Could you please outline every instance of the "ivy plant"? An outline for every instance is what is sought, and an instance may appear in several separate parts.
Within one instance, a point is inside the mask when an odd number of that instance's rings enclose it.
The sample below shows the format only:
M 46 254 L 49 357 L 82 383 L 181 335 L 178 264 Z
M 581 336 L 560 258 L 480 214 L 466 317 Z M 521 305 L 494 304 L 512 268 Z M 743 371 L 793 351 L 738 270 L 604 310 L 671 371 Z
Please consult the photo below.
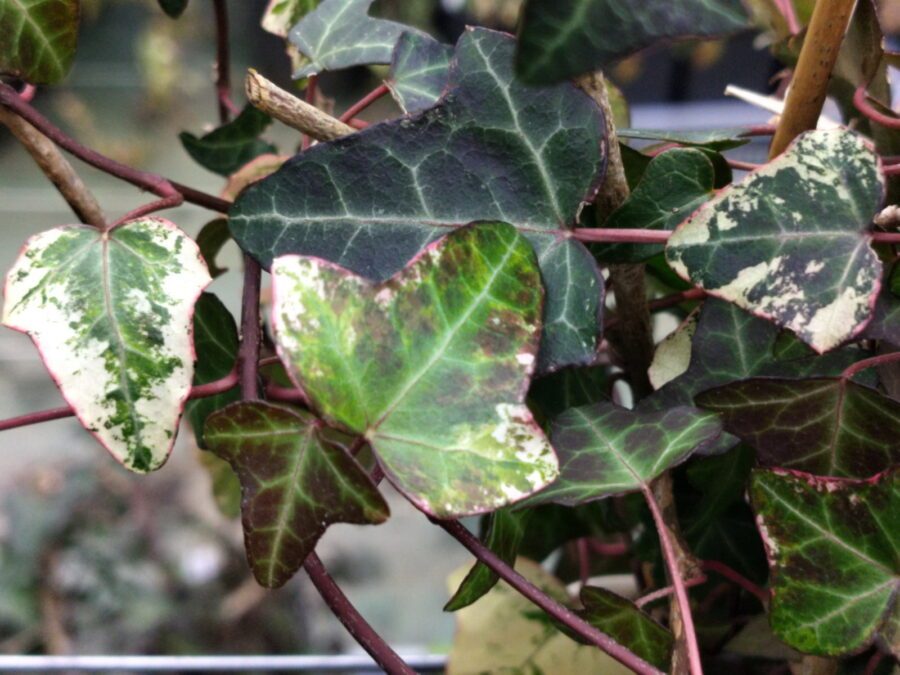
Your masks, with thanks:
M 0 0 L 0 122 L 12 128 L 70 204 L 78 221 L 33 234 L 6 275 L 2 323 L 29 335 L 67 404 L 0 422 L 0 431 L 72 415 L 126 470 L 145 474 L 165 464 L 184 416 L 224 514 L 242 520 L 249 566 L 261 586 L 279 588 L 302 569 L 378 665 L 391 674 L 413 672 L 349 602 L 314 553 L 331 524 L 377 525 L 389 519 L 388 485 L 474 555 L 474 565 L 453 574 L 447 606 L 460 620 L 448 672 L 721 672 L 732 667 L 812 673 L 890 673 L 900 653 L 897 468 L 900 460 L 900 274 L 897 270 L 900 116 L 891 110 L 883 37 L 872 0 L 795 3 L 791 0 L 524 0 L 517 36 L 471 25 L 451 45 L 421 29 L 380 18 L 372 0 L 271 0 L 260 18 L 261 27 L 284 40 L 303 99 L 250 70 L 245 104 L 231 88 L 226 0 L 211 2 L 217 37 L 218 126 L 200 136 L 185 129 L 179 139 L 190 158 L 227 181 L 219 197 L 107 158 L 64 133 L 42 115 L 34 87 L 62 81 L 76 57 L 79 0 Z M 772 125 L 692 131 L 626 128 L 627 104 L 602 73 L 617 61 L 661 41 L 716 38 L 754 29 L 788 68 L 792 88 Z M 79 179 L 61 150 L 157 198 L 111 220 Z M 374 65 L 384 82 L 336 118 L 314 105 L 321 73 Z M 213 277 L 239 273 L 217 265 L 217 253 L 232 239 L 244 253 L 241 314 L 205 289 Z M 216 214 L 195 239 L 156 213 L 185 202 Z M 768 162 L 748 167 L 728 153 L 757 137 L 773 138 Z M 299 130 L 296 147 L 279 149 L 264 136 L 273 123 Z M 824 97 L 837 96 L 845 123 L 817 129 Z M 386 94 L 397 104 L 375 124 L 358 120 L 359 112 Z M 680 324 L 669 336 L 653 341 L 661 313 Z M 177 20 L 189 3 L 160 0 L 158 10 Z M 478 534 L 459 521 L 477 515 Z

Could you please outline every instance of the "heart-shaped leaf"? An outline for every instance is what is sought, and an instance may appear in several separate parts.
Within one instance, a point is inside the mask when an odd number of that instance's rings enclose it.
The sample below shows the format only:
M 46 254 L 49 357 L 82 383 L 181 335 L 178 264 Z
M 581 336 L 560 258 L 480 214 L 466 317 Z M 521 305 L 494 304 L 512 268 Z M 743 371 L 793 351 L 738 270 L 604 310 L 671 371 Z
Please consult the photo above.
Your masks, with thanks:
M 757 450 L 759 461 L 765 466 L 787 467 L 820 475 L 855 478 L 868 478 L 900 462 L 900 438 L 897 433 L 900 423 L 900 402 L 883 396 L 873 389 L 839 378 L 822 378 L 798 380 L 761 378 L 741 381 L 707 391 L 694 398 L 698 406 L 718 412 L 727 431 L 739 437 Z
M 865 233 L 884 196 L 884 182 L 874 150 L 856 133 L 840 130 L 811 131 L 800 136 L 780 157 L 750 174 L 742 183 L 723 190 L 676 230 L 666 245 L 667 261 L 678 274 L 713 294 L 791 330 L 819 353 L 829 351 L 862 330 L 870 317 L 880 283 L 881 265 Z
M 527 236 L 537 250 L 547 297 L 540 364 L 542 370 L 593 361 L 598 344 L 603 285 L 595 262 L 585 247 L 567 235 L 583 202 L 591 197 L 605 167 L 605 124 L 598 106 L 570 83 L 548 88 L 528 88 L 517 82 L 512 73 L 513 40 L 505 35 L 482 29 L 468 30 L 457 44 L 450 89 L 439 104 L 415 116 L 379 124 L 334 142 L 319 144 L 289 161 L 280 171 L 245 190 L 232 208 L 230 226 L 240 246 L 268 267 L 275 256 L 293 253 L 318 256 L 378 281 L 398 272 L 420 249 L 452 228 L 477 220 L 494 219 L 512 223 Z
M 288 581 L 304 562 L 328 526 L 336 523 L 379 524 L 389 517 L 388 506 L 368 475 L 350 454 L 324 437 L 321 425 L 308 413 L 256 401 L 233 404 L 211 416 L 207 422 L 204 435 L 213 452 L 231 464 L 240 479 L 242 490 L 242 518 L 248 559 L 258 582 L 265 587 L 276 588 Z
M 63 79 L 70 69 L 77 45 L 80 4 L 79 0 L 0 0 L 0 73 L 21 78 L 33 84 L 52 84 Z
M 712 196 L 715 174 L 712 163 L 702 151 L 694 149 L 673 149 L 657 156 L 649 164 L 640 182 L 622 206 L 615 210 L 604 223 L 602 227 L 624 229 L 628 228 L 672 230 Z M 662 245 L 613 244 L 592 246 L 592 251 L 599 260 L 611 262 L 640 262 L 664 250 Z
M 171 223 L 155 217 L 130 221 L 105 232 L 83 225 L 62 226 L 33 236 L 6 277 L 3 324 L 29 334 L 40 351 L 43 361 L 83 425 L 126 467 L 140 473 L 160 468 L 171 451 L 183 405 L 190 391 L 193 372 L 192 317 L 195 300 L 211 279 L 196 244 Z
M 294 73 L 295 79 L 305 78 L 325 70 L 335 70 L 361 65 L 390 63 L 392 52 L 402 33 L 413 29 L 400 23 L 370 17 L 367 12 L 374 0 L 323 0 L 317 8 L 305 15 L 289 34 L 289 41 L 311 61 Z
M 407 32 L 402 35 L 396 45 L 391 62 L 390 77 L 387 83 L 393 96 L 404 112 L 409 113 L 419 112 L 435 104 L 449 83 L 450 71 L 450 62 L 454 51 L 452 46 L 441 43 L 427 35 Z
M 520 21 L 520 45 L 517 61 L 517 70 L 525 80 L 534 83 L 558 81 L 601 67 L 662 40 L 721 36 L 748 28 L 748 18 L 740 0 L 644 0 L 624 3 L 617 0 L 527 0 Z
M 900 507 L 900 472 L 894 470 L 868 481 L 856 481 L 817 477 L 775 469 L 755 471 L 749 492 L 770 561 L 772 594 L 770 621 L 776 636 L 802 652 L 831 656 L 859 652 L 876 639 L 884 648 L 898 657 L 897 625 L 900 619 L 897 597 L 900 586 L 897 552 L 900 547 L 900 531 L 896 522 Z
M 658 412 L 635 412 L 607 402 L 570 409 L 554 420 L 551 430 L 551 439 L 560 461 L 560 476 L 555 482 L 528 501 L 529 505 L 551 502 L 571 506 L 623 493 L 646 489 L 650 482 L 668 469 L 683 461 L 702 445 L 712 442 L 720 435 L 722 427 L 715 415 L 694 408 L 678 407 Z
M 541 286 L 536 260 L 528 242 L 510 225 L 493 223 L 458 229 L 428 250 L 397 276 L 377 286 L 316 258 L 293 256 L 278 257 L 272 267 L 274 290 L 273 322 L 280 354 L 296 382 L 307 392 L 313 405 L 328 420 L 367 437 L 390 481 L 424 511 L 444 518 L 493 510 L 527 496 L 557 476 L 557 458 L 523 402 L 534 364 L 540 335 Z
M 258 138 L 271 123 L 271 117 L 251 106 L 247 105 L 238 117 L 199 138 L 189 132 L 182 132 L 179 137 L 186 151 L 196 162 L 211 171 L 227 177 L 258 156 L 269 153 L 276 153 L 276 147 Z

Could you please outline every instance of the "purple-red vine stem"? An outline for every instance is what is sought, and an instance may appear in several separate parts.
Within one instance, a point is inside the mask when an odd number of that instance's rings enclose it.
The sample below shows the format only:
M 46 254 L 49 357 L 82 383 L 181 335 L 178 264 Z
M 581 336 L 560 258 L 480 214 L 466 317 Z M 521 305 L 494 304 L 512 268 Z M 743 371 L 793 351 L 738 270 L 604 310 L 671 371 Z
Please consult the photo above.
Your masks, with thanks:
M 386 84 L 382 83 L 368 94 L 347 109 L 338 119 L 342 122 L 349 123 L 362 111 L 369 107 L 373 103 L 389 93 L 389 89 Z
M 756 597 L 764 607 L 768 607 L 769 595 L 765 590 L 742 575 L 724 563 L 714 560 L 703 560 L 701 565 L 705 572 L 713 572 L 731 581 Z
M 855 362 L 843 371 L 840 378 L 844 380 L 849 380 L 858 373 L 866 369 L 893 362 L 900 361 L 900 351 L 896 352 L 891 352 L 878 355 Z
M 853 102 L 858 111 L 870 120 L 888 128 L 895 129 L 900 129 L 900 118 L 884 114 L 869 103 L 867 91 L 865 85 L 860 85 L 854 93 Z
M 446 531 L 509 585 L 556 620 L 599 648 L 613 658 L 640 675 L 662 675 L 662 672 L 579 617 L 571 610 L 549 597 L 498 557 L 457 521 L 438 520 L 430 519 Z
M 640 597 L 633 602 L 637 607 L 642 608 L 646 605 L 656 601 L 660 599 L 668 597 L 675 592 L 675 587 L 672 585 L 661 588 Z M 685 581 L 685 587 L 690 588 L 705 583 L 707 580 L 705 574 Z
M 230 59 L 229 26 L 227 7 L 225 0 L 213 0 L 213 4 L 216 24 L 216 79 L 215 86 L 218 104 L 220 123 L 228 123 L 231 115 L 237 113 L 236 107 L 231 99 L 230 70 Z

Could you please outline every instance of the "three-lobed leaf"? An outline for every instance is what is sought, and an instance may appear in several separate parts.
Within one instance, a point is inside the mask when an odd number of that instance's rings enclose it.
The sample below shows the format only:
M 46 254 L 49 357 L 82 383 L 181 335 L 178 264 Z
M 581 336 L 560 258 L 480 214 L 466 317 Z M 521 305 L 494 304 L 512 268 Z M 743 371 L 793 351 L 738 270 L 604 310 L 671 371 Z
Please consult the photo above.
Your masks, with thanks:
M 167 220 L 146 217 L 103 231 L 83 225 L 63 226 L 33 236 L 6 277 L 3 323 L 32 337 L 47 367 L 82 424 L 126 467 L 139 473 L 155 470 L 165 462 L 173 445 L 182 408 L 190 390 L 193 372 L 193 351 L 191 323 L 195 300 L 211 279 L 196 244 Z
M 893 470 L 867 481 L 858 481 L 819 477 L 777 469 L 755 471 L 751 482 L 750 495 L 770 562 L 772 596 L 769 621 L 776 635 L 801 652 L 830 656 L 857 653 L 877 639 L 881 647 L 897 657 L 900 653 L 897 631 L 900 614 L 897 598 L 900 586 L 897 551 L 900 546 L 896 518 L 900 510 L 900 472 Z
M 442 518 L 494 510 L 523 498 L 548 484 L 557 475 L 557 459 L 523 400 L 535 362 L 540 335 L 541 283 L 535 256 L 527 240 L 510 225 L 491 222 L 458 229 L 420 255 L 410 266 L 388 281 L 376 285 L 317 258 L 294 256 L 277 257 L 272 267 L 274 295 L 273 320 L 279 352 L 296 383 L 307 393 L 313 406 L 327 421 L 367 437 L 388 479 L 421 509 Z
M 395 46 L 391 62 L 390 77 L 387 83 L 394 98 L 405 113 L 415 113 L 428 108 L 436 103 L 449 83 L 450 73 L 450 63 L 454 51 L 452 46 L 441 43 L 427 35 L 411 32 L 404 32 Z
M 198 163 L 209 170 L 227 177 L 252 160 L 262 155 L 276 152 L 276 147 L 258 138 L 272 122 L 271 117 L 248 104 L 241 113 L 233 120 L 200 137 L 184 131 L 179 136 L 183 146 L 190 156 Z
M 0 0 L 0 74 L 10 75 L 21 78 L 33 84 L 53 84 L 63 79 L 69 71 L 76 51 L 80 10 L 80 0 Z
M 316 145 L 285 164 L 280 171 L 245 190 L 232 207 L 230 225 L 237 242 L 267 268 L 275 256 L 294 253 L 321 257 L 375 280 L 387 279 L 427 245 L 452 229 L 476 220 L 498 220 L 512 223 L 527 236 L 537 251 L 547 296 L 540 362 L 541 371 L 594 360 L 600 332 L 603 285 L 596 263 L 584 246 L 567 235 L 584 201 L 590 199 L 605 169 L 605 124 L 599 107 L 571 83 L 542 88 L 527 87 L 516 81 L 512 71 L 513 41 L 508 36 L 482 29 L 468 30 L 457 43 L 449 90 L 437 105 L 414 116 L 379 124 L 336 141 Z
M 329 441 L 322 433 L 323 427 L 308 413 L 258 401 L 234 403 L 211 416 L 206 423 L 204 435 L 213 452 L 230 463 L 237 474 L 242 486 L 242 517 L 247 555 L 255 576 L 261 585 L 271 588 L 279 587 L 292 577 L 312 551 L 327 527 L 334 523 L 379 524 L 389 517 L 388 506 L 367 473 L 345 449 Z
M 742 183 L 725 189 L 676 229 L 666 246 L 667 261 L 679 275 L 715 295 L 791 330 L 820 353 L 833 349 L 862 330 L 870 317 L 880 283 L 881 264 L 871 246 L 867 230 L 884 197 L 884 182 L 874 150 L 859 135 L 843 129 L 803 133 L 781 156 L 749 175 Z

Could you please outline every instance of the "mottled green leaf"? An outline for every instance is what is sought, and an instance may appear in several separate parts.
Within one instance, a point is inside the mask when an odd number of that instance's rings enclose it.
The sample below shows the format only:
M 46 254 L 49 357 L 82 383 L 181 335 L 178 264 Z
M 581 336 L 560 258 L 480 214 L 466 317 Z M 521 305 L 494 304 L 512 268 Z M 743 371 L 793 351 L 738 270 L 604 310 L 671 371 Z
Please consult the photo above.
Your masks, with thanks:
M 227 376 L 235 366 L 238 354 L 239 342 L 237 326 L 231 314 L 218 297 L 211 293 L 203 293 L 196 303 L 193 321 L 194 345 L 196 356 L 193 385 L 207 384 Z M 227 392 L 190 401 L 185 405 L 185 414 L 194 432 L 197 444 L 201 449 L 206 447 L 203 436 L 203 429 L 206 419 L 214 412 L 239 399 L 239 389 L 235 387 Z
M 547 297 L 540 361 L 541 370 L 593 362 L 598 344 L 603 286 L 596 264 L 585 247 L 567 235 L 584 200 L 591 198 L 605 167 L 605 124 L 598 106 L 570 83 L 548 88 L 528 88 L 516 82 L 512 73 L 513 40 L 501 34 L 480 28 L 466 32 L 457 45 L 449 93 L 435 106 L 415 116 L 379 124 L 336 141 L 316 145 L 288 162 L 280 171 L 245 190 L 232 208 L 230 224 L 237 242 L 267 268 L 275 256 L 292 253 L 318 256 L 378 281 L 395 273 L 426 245 L 451 229 L 475 220 L 494 219 L 512 223 L 530 239 L 538 254 Z
M 377 285 L 316 258 L 293 256 L 277 257 L 272 267 L 274 295 L 273 322 L 280 354 L 294 379 L 324 418 L 367 437 L 388 479 L 419 507 L 442 518 L 489 511 L 521 499 L 550 482 L 558 474 L 556 457 L 523 401 L 535 360 L 540 334 L 541 284 L 536 260 L 528 242 L 510 224 L 490 223 L 458 229 L 428 249 L 396 277 Z
M 679 131 L 635 129 L 625 128 L 617 130 L 617 134 L 620 138 L 656 141 L 697 147 L 715 151 L 722 151 L 736 148 L 748 143 L 750 139 L 745 136 L 746 129 L 738 127 L 695 131 Z
M 453 53 L 453 47 L 442 43 L 426 35 L 416 33 L 404 32 L 398 41 L 394 50 L 391 63 L 390 78 L 387 83 L 393 96 L 404 112 L 413 113 L 423 110 L 435 104 L 449 84 L 450 72 L 450 63 Z
M 511 566 L 515 561 L 531 515 L 533 510 L 515 511 L 507 509 L 501 509 L 488 516 L 487 532 L 483 539 L 484 544 L 502 560 Z M 494 587 L 499 580 L 499 576 L 483 563 L 478 560 L 462 581 L 456 591 L 444 607 L 444 611 L 457 611 L 476 602 Z
M 639 2 L 622 2 L 618 0 L 527 0 L 520 19 L 517 70 L 525 80 L 535 83 L 558 81 L 605 66 L 619 59 L 663 40 L 722 36 L 748 28 L 748 18 L 740 0 L 643 0 Z
M 609 403 L 600 403 L 571 409 L 554 420 L 551 429 L 551 439 L 560 461 L 560 476 L 555 482 L 529 500 L 528 505 L 549 502 L 572 506 L 614 495 L 641 490 L 664 471 L 687 459 L 699 446 L 715 441 L 721 433 L 721 424 L 715 415 L 693 408 L 677 407 L 658 412 L 641 412 L 628 410 Z
M 228 271 L 228 268 L 222 268 L 217 265 L 216 258 L 224 245 L 231 239 L 231 235 L 226 218 L 220 218 L 207 223 L 200 231 L 196 238 L 196 242 L 207 265 L 210 274 L 213 279 Z
M 370 17 L 367 12 L 374 0 L 323 0 L 317 8 L 305 15 L 289 34 L 289 40 L 310 61 L 294 73 L 295 79 L 308 77 L 324 70 L 335 70 L 361 65 L 390 63 L 393 50 L 402 33 L 413 29 L 400 23 Z
M 704 153 L 695 149 L 673 149 L 660 154 L 650 162 L 640 182 L 622 206 L 615 210 L 602 225 L 608 228 L 621 228 L 672 230 L 712 196 L 714 183 L 714 167 Z M 592 252 L 601 262 L 640 262 L 662 251 L 664 245 L 611 244 L 591 246 Z
M 802 652 L 831 656 L 859 652 L 874 640 L 897 657 L 900 653 L 896 628 L 899 608 L 897 600 L 900 583 L 897 552 L 900 547 L 900 530 L 897 526 L 897 515 L 900 511 L 900 472 L 894 470 L 866 482 L 817 477 L 777 470 L 755 470 L 750 489 L 751 499 L 770 561 L 772 596 L 769 621 L 777 637 Z
M 158 0 L 161 9 L 171 18 L 178 18 L 184 12 L 188 5 L 189 0 Z
M 823 378 L 796 380 L 761 378 L 741 381 L 707 391 L 694 398 L 697 405 L 718 413 L 727 431 L 737 436 L 755 448 L 760 462 L 765 466 L 787 467 L 820 475 L 856 478 L 867 478 L 900 462 L 900 402 L 883 396 L 873 389 L 839 378 Z
M 210 417 L 205 427 L 205 436 L 213 452 L 230 463 L 239 477 L 242 487 L 242 518 L 248 559 L 258 583 L 273 589 L 284 584 L 300 567 L 329 525 L 337 523 L 379 524 L 389 517 L 388 506 L 367 474 L 346 450 L 327 441 L 317 420 L 307 413 L 258 401 L 233 404 Z
M 315 9 L 319 5 L 319 0 L 270 0 L 261 20 L 261 27 L 268 32 L 286 38 L 291 28 L 295 26 L 304 16 Z
M 157 469 L 165 462 L 173 445 L 182 408 L 190 390 L 193 371 L 193 353 L 191 321 L 195 300 L 211 279 L 196 245 L 169 221 L 150 217 L 129 221 L 105 233 L 84 225 L 63 226 L 32 236 L 6 278 L 3 324 L 31 335 L 47 367 L 83 425 L 126 467 L 139 473 Z
M 211 171 L 227 177 L 255 158 L 263 154 L 276 152 L 276 147 L 258 138 L 272 121 L 269 116 L 248 104 L 238 117 L 199 138 L 189 132 L 182 132 L 179 137 L 186 151 L 196 162 Z
M 62 80 L 70 69 L 76 49 L 80 14 L 80 0 L 0 0 L 0 73 L 15 76 L 34 84 L 51 84 Z
M 861 331 L 870 316 L 881 277 L 881 265 L 865 233 L 883 198 L 884 184 L 875 153 L 863 138 L 847 130 L 810 131 L 800 136 L 786 152 L 733 187 L 723 190 L 676 230 L 666 245 L 667 261 L 679 275 L 713 294 L 789 329 L 820 353 L 832 349 Z

